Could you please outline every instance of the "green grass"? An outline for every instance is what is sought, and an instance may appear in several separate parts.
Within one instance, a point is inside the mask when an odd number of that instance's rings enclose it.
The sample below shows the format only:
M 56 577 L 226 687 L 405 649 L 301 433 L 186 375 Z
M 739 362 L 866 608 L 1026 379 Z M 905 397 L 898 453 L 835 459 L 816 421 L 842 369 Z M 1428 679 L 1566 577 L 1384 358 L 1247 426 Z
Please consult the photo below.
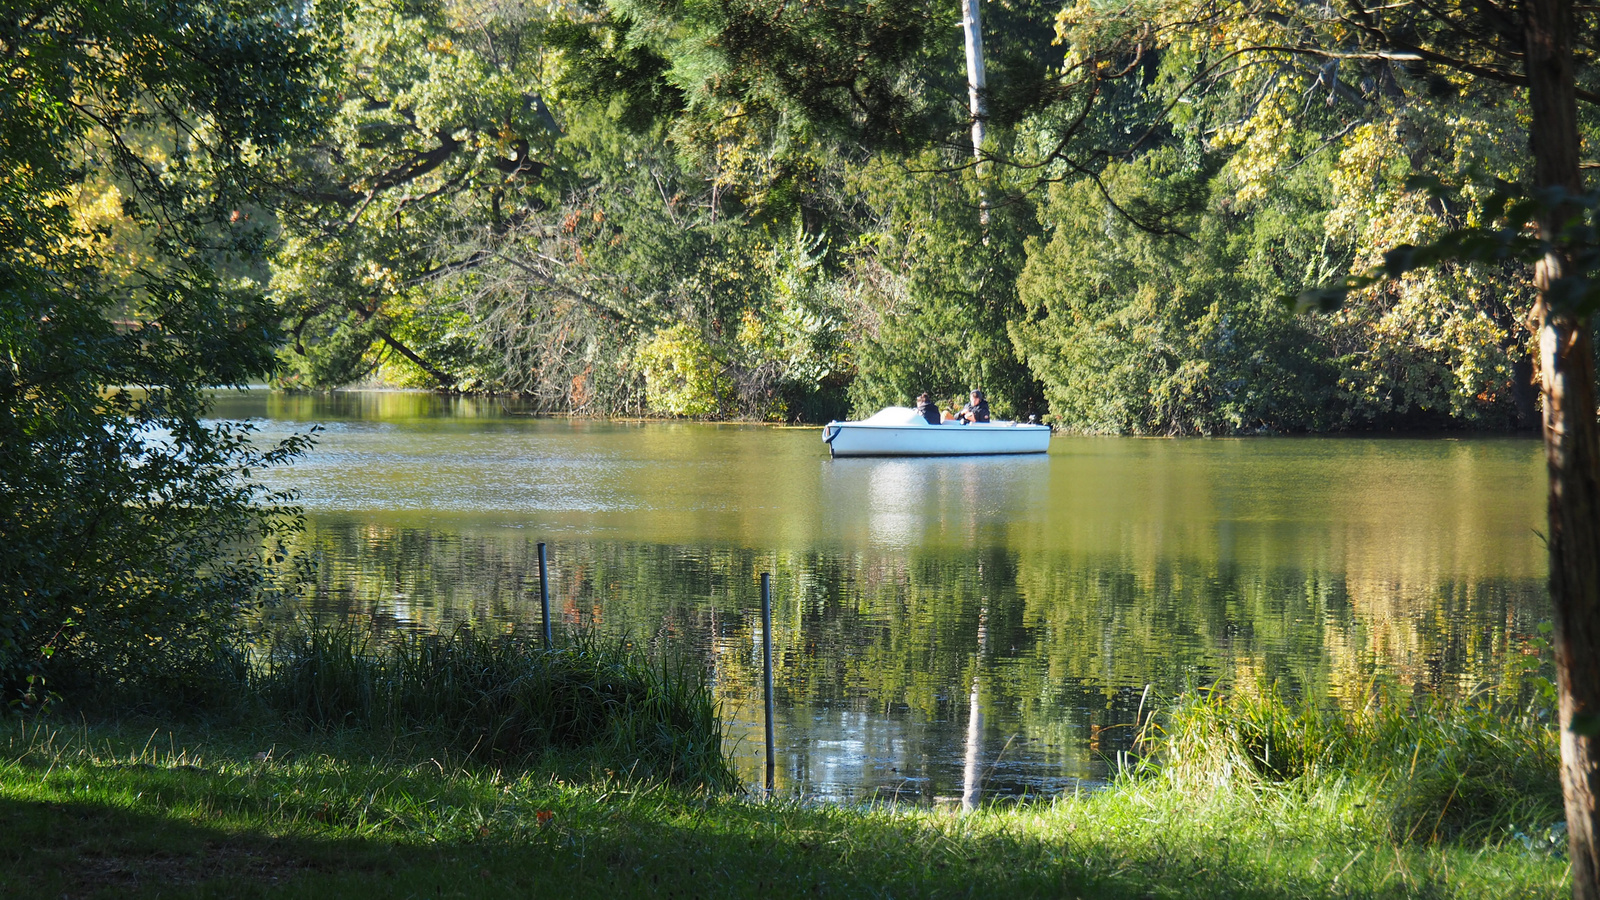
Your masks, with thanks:
M 1548 797 L 1546 759 L 1525 752 L 1551 736 L 1528 722 L 1471 707 L 1362 713 L 1307 712 L 1272 696 L 1245 693 L 1191 697 L 1166 718 L 1155 757 L 1104 791 L 1045 802 L 990 807 L 964 816 L 951 809 L 811 806 L 788 800 L 770 803 L 587 767 L 581 754 L 503 767 L 441 745 L 430 734 L 404 735 L 391 730 L 245 726 L 175 731 L 10 721 L 0 741 L 0 893 L 6 896 L 319 897 L 829 897 L 1336 898 L 1556 898 L 1569 891 L 1562 855 L 1517 838 L 1550 826 L 1552 810 L 1535 798 L 1466 811 L 1456 798 L 1477 793 L 1527 777 Z M 1457 826 L 1413 829 L 1408 821 L 1449 821 L 1461 809 Z M 1458 738 L 1487 764 L 1451 754 Z M 1446 776 L 1462 778 L 1455 790 L 1440 789 Z M 1404 781 L 1422 773 L 1426 790 Z

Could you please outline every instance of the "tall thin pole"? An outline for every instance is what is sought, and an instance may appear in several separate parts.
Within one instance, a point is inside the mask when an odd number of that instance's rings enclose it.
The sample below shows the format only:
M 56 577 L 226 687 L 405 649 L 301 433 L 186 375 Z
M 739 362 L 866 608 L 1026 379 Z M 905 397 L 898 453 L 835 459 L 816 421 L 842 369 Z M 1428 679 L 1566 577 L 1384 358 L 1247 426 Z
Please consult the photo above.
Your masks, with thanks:
M 775 788 L 775 741 L 773 715 L 773 675 L 771 625 L 771 573 L 762 572 L 761 576 L 762 648 L 764 667 L 764 693 L 766 756 L 765 775 L 766 791 L 770 797 Z
M 538 557 L 540 592 L 544 646 L 546 650 L 552 649 L 553 643 L 549 604 L 546 545 L 543 541 L 537 544 Z

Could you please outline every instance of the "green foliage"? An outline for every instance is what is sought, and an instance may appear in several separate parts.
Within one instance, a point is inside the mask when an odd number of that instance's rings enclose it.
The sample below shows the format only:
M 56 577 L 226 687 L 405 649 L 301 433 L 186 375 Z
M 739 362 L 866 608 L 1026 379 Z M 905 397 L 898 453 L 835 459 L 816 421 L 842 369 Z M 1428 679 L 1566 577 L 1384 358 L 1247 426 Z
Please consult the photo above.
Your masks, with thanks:
M 208 421 L 208 389 L 256 381 L 270 371 L 275 333 L 270 309 L 250 281 L 223 278 L 218 269 L 258 252 L 260 236 L 237 211 L 257 153 L 308 133 L 308 86 L 317 66 L 316 32 L 276 7 L 233 2 L 190 4 L 47 4 L 18 15 L 0 37 L 9 62 L 0 125 L 0 393 L 0 697 L 37 692 L 41 677 L 49 690 L 110 700 L 132 690 L 177 692 L 186 674 L 202 670 L 222 678 L 235 663 L 223 649 L 238 611 L 267 596 L 271 571 L 284 561 L 279 541 L 296 525 L 274 496 L 249 481 L 256 468 L 282 463 L 305 447 L 303 438 L 264 448 L 251 442 L 249 427 Z M 117 187 L 126 228 L 140 233 L 145 257 L 134 266 L 105 256 L 98 235 L 73 207 L 90 182 Z
M 828 264 L 829 253 L 824 240 L 797 233 L 789 247 L 774 241 L 764 262 L 765 302 L 744 311 L 735 346 L 743 360 L 741 393 L 749 407 L 759 412 L 762 419 L 784 421 L 823 421 L 844 415 L 843 386 L 849 381 L 851 365 L 846 334 L 844 285 Z
M 809 409 L 841 383 L 840 324 L 806 254 L 769 235 L 784 233 L 796 212 L 793 192 L 770 195 L 771 204 L 708 182 L 628 108 L 605 105 L 624 83 L 647 79 L 655 63 L 627 19 L 550 21 L 541 11 L 451 3 L 399 6 L 378 2 L 352 7 L 344 25 L 345 58 L 334 79 L 344 102 L 330 112 L 329 139 L 279 157 L 289 207 L 273 282 L 295 339 L 282 385 L 321 388 L 374 376 L 391 384 L 521 392 L 555 410 L 785 418 L 790 407 Z M 565 77 L 556 79 L 546 40 L 568 60 Z
M 1423 245 L 1401 244 L 1385 251 L 1380 265 L 1366 273 L 1349 275 L 1335 285 L 1312 288 L 1299 293 L 1292 301 L 1298 311 L 1337 309 L 1349 293 L 1423 270 L 1442 268 L 1448 263 L 1463 262 L 1495 265 L 1536 263 L 1560 247 L 1574 250 L 1573 272 L 1551 282 L 1547 292 L 1548 300 L 1557 311 L 1588 317 L 1600 314 L 1600 284 L 1587 276 L 1600 265 L 1600 192 L 1575 194 L 1557 186 L 1529 195 L 1499 188 L 1484 198 L 1474 217 L 1481 225 L 1454 229 Z M 1408 185 L 1440 201 L 1454 193 L 1439 178 L 1410 178 Z M 1535 224 L 1542 218 L 1563 212 L 1565 220 L 1556 234 L 1540 234 Z
M 544 19 L 523 7 L 434 2 L 413 3 L 365 0 L 342 9 L 339 65 L 329 68 L 331 101 L 319 110 L 328 125 L 316 140 L 290 146 L 272 158 L 275 197 L 284 205 L 282 242 L 274 261 L 273 288 L 291 334 L 290 367 L 279 382 L 288 387 L 327 388 L 366 376 L 382 364 L 396 367 L 400 379 L 447 388 L 493 382 L 492 359 L 462 335 L 455 296 L 441 279 L 484 262 L 487 255 L 471 241 L 482 231 L 503 232 L 549 201 L 543 181 L 557 127 L 537 87 L 547 77 L 539 40 Z
M 684 90 L 667 79 L 672 63 L 635 37 L 635 23 L 624 13 L 603 13 L 590 19 L 565 19 L 554 22 L 547 32 L 548 41 L 566 57 L 563 72 L 568 95 L 574 100 L 609 105 L 617 121 L 632 133 L 646 134 L 684 110 Z
M 720 414 L 730 398 L 732 386 L 725 373 L 725 367 L 705 340 L 689 326 L 680 324 L 657 332 L 638 349 L 635 363 L 646 379 L 649 407 L 654 410 L 677 416 L 710 416 Z
M 942 40 L 958 24 L 956 8 L 917 0 L 894 0 L 884 3 L 841 2 L 797 5 L 756 0 L 727 3 L 627 0 L 609 5 L 609 19 L 628 23 L 627 38 L 670 63 L 659 78 L 683 95 L 685 118 L 675 124 L 704 138 L 718 133 L 719 121 L 735 110 L 744 121 L 731 124 L 735 130 L 799 150 L 817 138 L 876 146 L 912 147 L 951 124 L 946 99 L 960 91 L 959 69 L 950 65 L 960 45 Z M 941 81 L 946 93 L 929 89 Z
M 1348 419 L 1359 424 L 1389 424 L 1395 420 L 1440 421 L 1496 428 L 1533 426 L 1532 339 L 1525 316 L 1533 301 L 1531 267 L 1507 254 L 1496 259 L 1459 257 L 1385 284 L 1370 282 L 1344 308 L 1320 318 L 1341 370 L 1338 393 Z M 1515 131 L 1508 111 L 1472 103 L 1420 99 L 1408 102 L 1386 121 L 1357 126 L 1344 141 L 1331 175 L 1333 207 L 1326 222 L 1328 239 L 1351 247 L 1349 268 L 1359 272 L 1419 241 L 1424 243 L 1481 219 L 1483 199 L 1496 193 L 1496 179 L 1518 179 L 1520 164 L 1505 140 Z M 1459 182 L 1456 191 L 1432 190 L 1416 172 L 1431 171 Z M 1318 281 L 1334 280 L 1331 270 Z
M 531 393 L 553 409 L 787 419 L 790 408 L 809 409 L 843 380 L 843 319 L 829 269 L 826 242 L 786 227 L 791 210 L 781 215 L 766 207 L 743 209 L 715 185 L 709 185 L 669 147 L 625 129 L 580 105 L 556 151 L 589 178 L 567 184 L 560 203 L 476 247 L 490 260 L 449 282 L 463 297 L 471 339 L 499 356 L 495 386 Z
M 1053 416 L 1063 426 L 1093 432 L 1180 434 L 1216 434 L 1258 429 L 1297 430 L 1322 426 L 1319 389 L 1328 379 L 1301 326 L 1272 302 L 1273 273 L 1251 272 L 1251 248 L 1237 237 L 1249 220 L 1221 208 L 1210 192 L 1221 186 L 1209 174 L 1215 167 L 1168 150 L 1147 155 L 1134 164 L 1109 166 L 1102 178 L 1110 200 L 1090 181 L 1052 188 L 1045 215 L 1050 240 L 1032 242 L 1018 288 L 1028 313 L 1011 331 L 1031 367 L 1042 378 Z M 1189 207 L 1181 223 L 1190 237 L 1159 235 L 1140 230 L 1118 214 L 1111 205 Z
M 1056 28 L 1070 55 L 1114 72 L 1135 44 L 1162 48 L 1142 91 L 1147 105 L 1126 107 L 1147 151 L 1200 144 L 1220 168 L 1221 181 L 1211 186 L 1209 208 L 1228 227 L 1228 252 L 1205 261 L 1241 276 L 1239 287 L 1257 301 L 1330 281 L 1352 269 L 1367 269 L 1387 251 L 1471 223 L 1480 199 L 1497 184 L 1524 179 L 1524 144 L 1514 96 L 1499 85 L 1422 65 L 1404 65 L 1375 56 L 1334 61 L 1321 52 L 1344 52 L 1381 32 L 1354 33 L 1291 4 L 1271 4 L 1271 16 L 1232 3 L 1155 3 L 1119 8 L 1080 3 L 1062 10 Z M 1452 266 L 1365 291 L 1340 312 L 1303 322 L 1308 351 L 1285 359 L 1298 380 L 1275 391 L 1321 413 L 1296 427 L 1528 426 L 1533 421 L 1529 335 L 1521 319 L 1533 293 L 1526 266 L 1498 265 Z M 1425 10 L 1390 6 L 1380 16 L 1424 43 L 1460 37 Z M 1432 173 L 1463 186 L 1448 196 L 1415 189 L 1413 175 Z M 1132 383 L 1113 389 L 1110 403 L 1144 405 Z M 1141 208 L 1124 198 L 1118 207 L 1137 221 Z M 1278 415 L 1292 421 L 1294 412 L 1275 404 Z M 1205 244 L 1203 224 L 1190 234 Z

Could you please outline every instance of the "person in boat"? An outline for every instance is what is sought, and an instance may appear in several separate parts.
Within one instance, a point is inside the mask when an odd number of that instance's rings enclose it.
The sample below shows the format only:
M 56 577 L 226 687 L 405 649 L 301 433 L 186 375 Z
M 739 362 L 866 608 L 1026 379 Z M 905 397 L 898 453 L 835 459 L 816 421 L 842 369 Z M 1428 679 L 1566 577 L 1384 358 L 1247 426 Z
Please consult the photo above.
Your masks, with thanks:
M 929 424 L 941 424 L 940 410 L 935 402 L 931 401 L 928 393 L 924 392 L 917 396 L 916 410 L 925 420 Z
M 965 423 L 987 423 L 991 421 L 989 406 L 983 392 L 978 389 L 973 389 L 970 394 L 970 402 L 957 414 L 956 418 Z

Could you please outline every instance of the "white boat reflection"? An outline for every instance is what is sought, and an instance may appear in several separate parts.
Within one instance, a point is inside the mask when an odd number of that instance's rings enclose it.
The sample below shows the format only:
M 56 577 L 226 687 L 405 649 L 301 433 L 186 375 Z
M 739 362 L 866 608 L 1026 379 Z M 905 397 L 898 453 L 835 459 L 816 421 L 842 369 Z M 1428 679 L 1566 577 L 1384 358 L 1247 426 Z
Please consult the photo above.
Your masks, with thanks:
M 862 542 L 904 550 L 934 544 L 972 545 L 979 534 L 994 528 L 1027 527 L 1027 523 L 1044 521 L 1048 513 L 1049 456 L 1039 455 L 1014 457 L 853 459 L 826 461 L 820 479 L 822 511 L 835 538 L 849 543 Z

